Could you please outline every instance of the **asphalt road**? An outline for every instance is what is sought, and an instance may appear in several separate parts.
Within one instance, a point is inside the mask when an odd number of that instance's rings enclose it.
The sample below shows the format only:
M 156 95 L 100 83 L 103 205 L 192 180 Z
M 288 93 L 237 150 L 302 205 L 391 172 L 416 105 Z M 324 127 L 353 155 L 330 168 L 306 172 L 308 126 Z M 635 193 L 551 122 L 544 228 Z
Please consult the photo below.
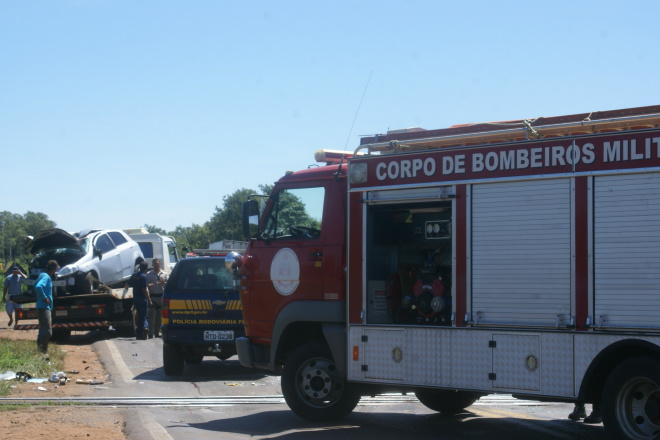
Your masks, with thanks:
M 199 365 L 185 365 L 183 376 L 167 377 L 162 369 L 162 343 L 160 339 L 137 341 L 131 338 L 112 337 L 96 340 L 94 347 L 110 375 L 109 381 L 97 390 L 98 399 L 105 399 L 108 405 L 127 407 L 129 438 L 178 439 L 308 439 L 355 439 L 376 438 L 385 440 L 405 438 L 426 439 L 528 439 L 605 440 L 603 425 L 588 425 L 570 421 L 566 417 L 573 407 L 569 404 L 543 403 L 519 400 L 506 395 L 484 397 L 458 416 L 445 416 L 427 409 L 412 396 L 392 395 L 363 398 L 354 412 L 340 421 L 333 423 L 311 423 L 298 418 L 289 410 L 281 396 L 279 377 L 241 367 L 236 357 L 223 361 L 208 357 Z

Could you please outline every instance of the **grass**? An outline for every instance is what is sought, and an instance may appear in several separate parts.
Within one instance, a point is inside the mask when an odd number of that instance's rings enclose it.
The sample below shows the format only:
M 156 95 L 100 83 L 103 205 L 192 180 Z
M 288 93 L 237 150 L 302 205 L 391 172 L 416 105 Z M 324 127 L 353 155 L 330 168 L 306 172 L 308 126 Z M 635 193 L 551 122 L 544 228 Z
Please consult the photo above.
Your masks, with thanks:
M 52 372 L 57 372 L 63 370 L 65 353 L 55 344 L 49 345 L 48 359 L 37 349 L 36 340 L 14 340 L 0 339 L 0 374 L 8 371 L 29 373 L 33 378 L 49 378 Z M 6 396 L 10 394 L 13 381 L 0 381 L 0 396 Z

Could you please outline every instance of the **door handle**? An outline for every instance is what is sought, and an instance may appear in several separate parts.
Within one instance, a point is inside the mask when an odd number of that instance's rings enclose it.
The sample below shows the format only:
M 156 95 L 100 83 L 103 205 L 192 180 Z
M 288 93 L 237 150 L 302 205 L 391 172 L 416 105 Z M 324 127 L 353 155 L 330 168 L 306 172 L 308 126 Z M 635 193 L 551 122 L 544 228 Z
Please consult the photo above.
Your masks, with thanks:
M 309 251 L 308 255 L 309 259 L 313 261 L 317 260 L 321 260 L 323 255 L 322 249 L 318 248 L 310 248 Z

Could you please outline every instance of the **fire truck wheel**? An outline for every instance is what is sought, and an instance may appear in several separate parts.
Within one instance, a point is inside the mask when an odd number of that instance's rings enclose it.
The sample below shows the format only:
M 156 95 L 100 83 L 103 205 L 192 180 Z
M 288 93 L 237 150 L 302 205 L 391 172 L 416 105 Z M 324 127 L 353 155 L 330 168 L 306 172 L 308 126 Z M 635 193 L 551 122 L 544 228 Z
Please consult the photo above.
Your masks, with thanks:
M 178 375 L 182 374 L 184 365 L 184 358 L 177 347 L 163 344 L 163 358 L 164 370 L 165 374 L 169 376 L 174 375 Z
M 340 419 L 352 411 L 360 400 L 360 395 L 338 373 L 328 347 L 324 343 L 313 342 L 304 345 L 295 350 L 286 361 L 283 368 L 281 379 L 282 392 L 288 405 L 295 414 L 304 419 L 312 421 L 327 421 Z
M 480 396 L 472 392 L 448 390 L 420 390 L 415 393 L 417 398 L 423 405 L 432 410 L 447 414 L 455 414 L 472 405 Z
M 615 439 L 626 439 L 641 440 L 658 438 L 660 434 L 660 363 L 656 360 L 644 357 L 638 357 L 624 361 L 610 373 L 603 389 L 602 408 L 602 414 L 603 422 L 609 437 Z

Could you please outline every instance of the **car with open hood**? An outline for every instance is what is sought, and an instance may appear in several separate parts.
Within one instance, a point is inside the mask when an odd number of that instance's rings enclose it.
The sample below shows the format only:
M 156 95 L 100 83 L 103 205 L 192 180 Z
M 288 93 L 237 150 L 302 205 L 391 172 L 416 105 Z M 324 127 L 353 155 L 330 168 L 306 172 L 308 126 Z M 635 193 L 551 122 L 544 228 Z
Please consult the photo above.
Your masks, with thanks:
M 90 229 L 73 234 L 58 228 L 39 231 L 28 244 L 28 249 L 33 256 L 29 271 L 29 278 L 33 283 L 40 273 L 45 271 L 48 260 L 56 260 L 60 266 L 54 283 L 56 295 L 90 293 L 102 284 L 111 287 L 121 287 L 129 279 L 135 268 L 144 258 L 139 245 L 127 234 L 121 230 L 103 229 Z

